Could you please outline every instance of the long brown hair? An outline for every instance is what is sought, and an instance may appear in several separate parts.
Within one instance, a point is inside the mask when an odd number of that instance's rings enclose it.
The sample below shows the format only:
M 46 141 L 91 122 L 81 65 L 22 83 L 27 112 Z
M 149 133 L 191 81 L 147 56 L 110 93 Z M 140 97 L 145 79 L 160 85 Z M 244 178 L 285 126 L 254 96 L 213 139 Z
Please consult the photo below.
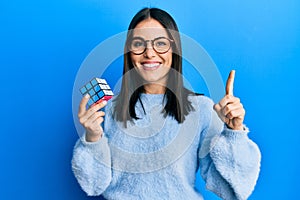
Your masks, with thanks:
M 124 52 L 124 64 L 122 82 L 121 90 L 119 95 L 115 99 L 113 115 L 116 120 L 124 122 L 126 128 L 126 122 L 138 118 L 136 115 L 135 106 L 139 100 L 143 108 L 143 105 L 140 96 L 144 91 L 143 80 L 136 70 L 132 70 L 134 68 L 127 45 L 128 41 L 132 38 L 132 30 L 142 21 L 151 18 L 157 20 L 166 30 L 171 40 L 173 40 L 172 47 L 172 63 L 170 73 L 169 71 L 164 99 L 166 99 L 166 103 L 163 111 L 164 111 L 165 116 L 169 115 L 175 118 L 180 124 L 184 121 L 186 116 L 193 108 L 188 99 L 188 95 L 193 94 L 192 92 L 184 88 L 182 74 L 182 52 L 180 36 L 178 30 L 178 28 L 173 18 L 166 12 L 157 8 L 144 8 L 137 13 L 133 18 L 128 28 L 127 37 Z

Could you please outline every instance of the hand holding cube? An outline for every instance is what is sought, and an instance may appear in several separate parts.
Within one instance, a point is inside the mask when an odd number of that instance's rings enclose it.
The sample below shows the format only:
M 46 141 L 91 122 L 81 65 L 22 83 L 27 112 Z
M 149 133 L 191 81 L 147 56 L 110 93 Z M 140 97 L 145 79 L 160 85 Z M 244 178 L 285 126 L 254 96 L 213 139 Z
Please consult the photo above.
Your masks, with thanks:
M 78 115 L 79 121 L 86 130 L 86 136 L 85 138 L 87 142 L 95 142 L 99 140 L 103 134 L 103 130 L 101 125 L 104 120 L 105 112 L 99 110 L 105 106 L 108 100 L 112 98 L 113 94 L 110 88 L 104 79 L 94 78 L 84 86 L 80 90 L 84 97 L 80 103 Z M 91 107 L 87 110 L 86 108 L 87 103 Z

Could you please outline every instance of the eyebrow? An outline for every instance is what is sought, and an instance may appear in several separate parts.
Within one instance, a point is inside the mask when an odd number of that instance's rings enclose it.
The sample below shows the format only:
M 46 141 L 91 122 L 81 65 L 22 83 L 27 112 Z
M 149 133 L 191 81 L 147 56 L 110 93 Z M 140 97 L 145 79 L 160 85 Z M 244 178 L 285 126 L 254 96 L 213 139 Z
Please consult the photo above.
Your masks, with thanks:
M 144 38 L 140 36 L 133 36 L 132 39 L 141 39 L 147 41 L 149 41 Z M 160 38 L 164 38 L 171 39 L 167 36 L 158 36 L 160 37 L 156 37 L 152 39 L 149 40 L 154 40 Z
M 153 37 L 157 38 L 160 37 L 164 37 L 169 38 L 169 35 L 167 34 L 158 34 Z M 142 35 L 138 33 L 137 34 L 133 33 L 132 36 L 134 38 L 139 37 L 140 38 L 144 38 L 143 35 Z

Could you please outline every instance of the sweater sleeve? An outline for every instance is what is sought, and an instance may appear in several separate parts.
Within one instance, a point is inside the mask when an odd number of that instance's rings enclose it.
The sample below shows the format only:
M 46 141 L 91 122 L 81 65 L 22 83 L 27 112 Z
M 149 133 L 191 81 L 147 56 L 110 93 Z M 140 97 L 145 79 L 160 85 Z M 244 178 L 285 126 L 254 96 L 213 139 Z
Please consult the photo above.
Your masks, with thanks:
M 111 151 L 108 140 L 109 133 L 111 129 L 112 124 L 112 104 L 110 100 L 105 107 L 104 131 L 102 138 L 95 142 L 87 142 L 85 139 L 85 134 L 79 139 L 75 145 L 73 153 L 72 164 L 72 168 L 73 172 L 81 187 L 89 196 L 94 196 L 101 195 L 107 188 L 110 184 L 112 179 Z
M 72 161 L 72 168 L 73 172 L 81 187 L 89 196 L 94 196 L 99 195 L 104 192 L 106 188 L 107 188 L 111 181 L 111 164 L 110 151 L 107 139 L 104 135 L 99 141 L 93 143 L 85 141 L 85 133 L 77 142 L 74 148 L 73 156 Z
M 251 194 L 254 189 L 259 174 L 261 155 L 259 150 L 256 144 L 248 138 L 248 128 L 242 131 L 232 130 L 226 127 L 223 123 L 217 122 L 210 122 L 210 125 L 218 126 L 220 127 L 209 127 L 202 132 L 200 144 L 205 146 L 204 142 L 210 141 L 208 151 L 210 151 L 205 154 L 199 152 L 200 170 L 202 178 L 205 180 L 207 189 L 215 193 L 223 199 L 228 200 L 232 200 L 236 199 L 241 200 L 247 199 Z M 211 108 L 211 117 L 210 121 L 220 120 L 214 110 Z M 208 140 L 207 138 L 212 138 Z

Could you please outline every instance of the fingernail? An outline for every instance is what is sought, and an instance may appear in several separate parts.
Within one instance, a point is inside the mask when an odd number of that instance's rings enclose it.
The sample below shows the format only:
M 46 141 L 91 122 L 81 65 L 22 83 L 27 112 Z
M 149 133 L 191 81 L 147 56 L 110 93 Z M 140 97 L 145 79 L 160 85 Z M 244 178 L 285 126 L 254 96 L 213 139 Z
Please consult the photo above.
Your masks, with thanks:
M 108 104 L 106 103 L 108 102 L 104 100 L 102 103 L 104 105 Z
M 87 94 L 83 97 L 86 98 L 90 98 L 89 94 Z

